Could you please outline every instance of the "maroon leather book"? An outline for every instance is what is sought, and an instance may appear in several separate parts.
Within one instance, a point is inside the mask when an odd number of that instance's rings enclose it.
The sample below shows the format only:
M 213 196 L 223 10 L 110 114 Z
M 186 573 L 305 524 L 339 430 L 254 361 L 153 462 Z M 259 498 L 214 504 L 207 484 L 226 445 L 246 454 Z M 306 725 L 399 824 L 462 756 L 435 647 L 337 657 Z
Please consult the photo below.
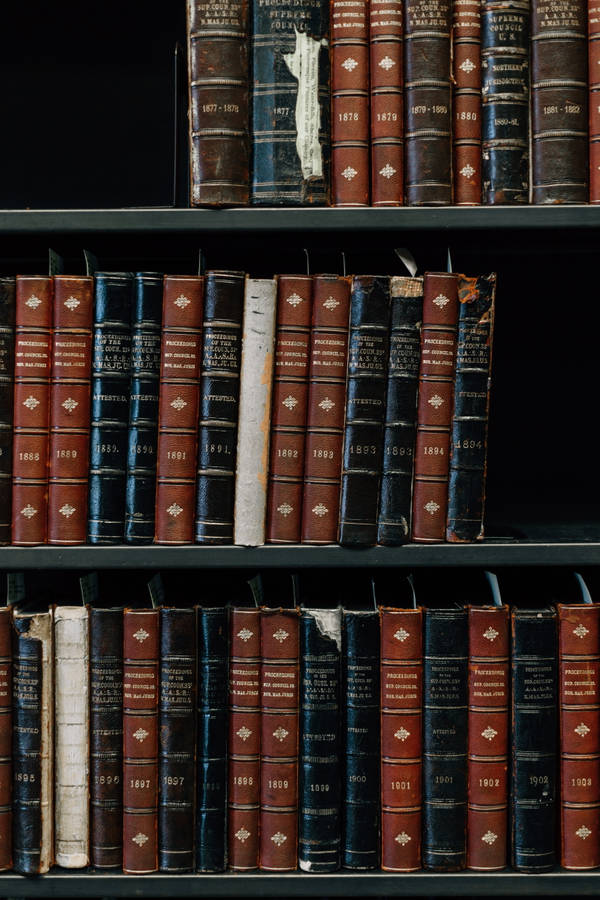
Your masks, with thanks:
M 12 868 L 12 723 L 12 606 L 0 607 L 0 871 L 5 871 Z
M 588 0 L 588 71 L 589 93 L 589 203 L 594 204 L 600 203 L 600 2 L 596 0 Z
M 453 84 L 453 166 L 454 204 L 460 206 L 481 205 L 481 174 L 482 152 L 481 111 L 481 24 L 480 0 L 453 0 L 452 46 Z
M 371 142 L 371 184 L 372 206 L 401 206 L 404 201 L 404 154 L 403 51 L 403 0 L 370 0 L 370 82 Z

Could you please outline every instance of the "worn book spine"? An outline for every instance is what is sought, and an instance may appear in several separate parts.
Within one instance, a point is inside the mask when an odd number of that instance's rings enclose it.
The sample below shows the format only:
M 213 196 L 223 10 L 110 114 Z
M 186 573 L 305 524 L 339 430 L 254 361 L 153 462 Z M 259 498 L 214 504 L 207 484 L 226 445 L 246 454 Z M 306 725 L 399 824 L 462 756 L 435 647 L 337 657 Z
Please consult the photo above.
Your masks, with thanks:
M 240 385 L 240 395 L 236 463 L 234 518 L 234 544 L 256 546 L 264 544 L 266 513 L 272 383 L 273 373 L 277 279 L 246 279 Z
M 298 852 L 300 870 L 313 873 L 328 873 L 339 869 L 341 861 L 341 753 L 340 714 L 341 608 L 333 609 L 302 609 L 300 624 L 301 696 L 299 741 L 300 745 Z
M 297 866 L 298 780 L 299 656 L 299 609 L 263 608 L 261 612 L 261 647 L 262 657 L 260 681 L 261 695 L 260 828 L 259 860 L 261 870 L 278 872 L 295 870 Z
M 53 283 L 50 277 L 16 276 L 14 407 L 12 517 L 12 543 L 23 546 L 47 543 L 47 534 L 49 419 L 50 370 L 51 366 L 51 337 L 53 306 Z
M 482 166 L 481 87 L 481 0 L 453 0 L 452 47 L 453 109 L 453 158 L 454 204 L 460 206 L 481 205 L 482 187 L 481 171 Z
M 390 298 L 390 278 L 382 276 L 354 276 L 352 284 L 346 402 L 340 500 L 339 543 L 347 545 L 368 546 L 376 543 L 383 447 L 389 344 Z
M 421 333 L 421 356 L 420 360 L 416 439 L 413 482 L 412 539 L 418 542 L 444 541 L 446 529 L 451 425 L 453 403 L 458 313 L 458 275 L 442 273 L 427 273 L 424 279 L 423 323 Z
M 239 399 L 245 276 L 241 271 L 208 271 L 205 276 L 202 370 L 200 385 L 200 418 L 198 434 L 198 458 L 195 541 L 204 544 L 233 544 L 233 518 Z
M 370 0 L 369 6 L 370 24 L 370 122 L 371 152 L 371 204 L 376 207 L 391 207 L 403 205 L 404 200 L 404 114 L 403 21 L 403 0 Z
M 337 540 L 340 484 L 346 390 L 349 312 L 351 292 L 349 278 L 332 275 L 316 275 L 313 284 L 313 312 L 310 349 L 308 398 L 305 449 L 301 539 L 303 543 L 316 544 L 333 543 Z
M 550 870 L 556 863 L 557 743 L 558 734 L 557 643 L 556 610 L 551 607 L 532 609 L 513 608 L 511 617 L 512 639 L 511 649 L 512 665 L 511 693 L 512 697 L 512 766 L 511 806 L 512 867 L 523 872 L 541 872 Z
M 381 619 L 381 724 L 381 868 L 393 872 L 411 872 L 421 868 L 422 775 L 422 705 L 423 685 L 422 608 L 398 609 L 382 607 L 380 611 Z
M 195 758 L 196 742 L 195 716 L 196 710 L 196 658 L 197 628 L 195 607 L 178 609 L 165 607 L 160 609 L 159 729 L 160 738 L 159 761 L 158 858 L 160 871 L 173 873 L 194 871 Z
M 600 2 L 596 0 L 588 0 L 588 15 L 587 19 L 588 41 L 589 141 L 589 204 L 600 204 L 600 198 Z
M 482 202 L 488 205 L 527 204 L 529 195 L 529 32 L 530 0 L 482 0 L 481 11 L 482 125 Z
M 13 760 L 12 743 L 13 739 L 12 682 L 12 607 L 6 606 L 0 609 L 0 871 L 6 871 L 13 867 L 12 846 L 12 833 L 13 821 L 12 806 Z
M 508 760 L 509 733 L 509 690 L 510 612 L 508 606 L 469 606 L 468 610 L 469 632 L 468 789 L 467 841 L 467 868 L 485 872 L 499 870 L 507 866 L 508 808 L 509 782 Z
M 420 355 L 421 326 L 423 310 L 423 277 L 395 277 L 390 278 L 391 294 L 390 340 L 381 486 L 379 506 L 377 540 L 379 544 L 392 546 L 406 543 L 410 539 L 411 527 L 412 480 L 416 430 L 417 398 Z
M 11 540 L 12 472 L 14 375 L 15 345 L 15 300 L 16 288 L 14 276 L 0 276 L 0 545 L 9 544 Z
M 249 196 L 248 73 L 248 0 L 229 0 L 224 4 L 211 0 L 187 0 L 187 14 L 191 206 L 232 206 L 247 205 Z
M 204 283 L 204 277 L 167 275 L 164 279 L 160 377 L 155 523 L 155 542 L 161 544 L 178 544 L 193 543 L 193 535 L 200 377 L 202 356 L 202 334 Z
M 463 608 L 426 609 L 424 613 L 423 772 L 423 867 L 427 870 L 449 872 L 464 869 L 466 865 L 467 786 L 468 668 L 468 631 L 467 610 Z
M 112 273 L 102 272 L 95 275 L 94 324 L 92 354 L 92 406 L 91 413 L 88 521 L 88 541 L 93 544 L 118 544 L 123 542 L 124 528 L 129 408 L 130 402 L 132 274 L 128 273 Z
M 92 277 L 55 275 L 50 397 L 50 438 L 48 504 L 48 543 L 60 545 L 81 544 L 86 543 L 87 529 L 88 479 L 90 427 L 90 403 L 93 303 L 94 282 Z
M 589 194 L 588 181 L 588 89 L 587 30 L 588 0 L 565 0 L 558 4 L 551 0 L 532 0 L 531 13 L 531 82 L 532 150 L 532 202 L 536 204 L 587 203 Z
M 89 615 L 87 607 L 56 606 L 54 610 L 55 731 L 55 860 L 57 865 L 73 869 L 83 868 L 89 864 L 89 684 L 89 652 L 88 635 Z
M 369 29 L 368 0 L 331 0 L 331 140 L 332 206 L 369 206 Z
M 561 802 L 561 867 L 572 870 L 586 870 L 600 867 L 600 844 L 597 839 L 600 827 L 600 747 L 598 741 L 598 725 L 600 706 L 600 659 L 599 648 L 600 604 L 558 604 L 559 654 L 560 746 Z
M 141 610 L 124 609 L 123 620 L 123 871 L 128 874 L 142 874 L 158 871 L 157 825 L 158 773 L 158 733 L 159 609 Z
M 312 306 L 312 280 L 310 276 L 294 276 L 280 275 L 278 281 L 277 318 L 271 423 L 269 480 L 268 485 L 266 536 L 267 543 L 299 543 L 301 532 L 303 481 L 308 393 L 308 379 Z

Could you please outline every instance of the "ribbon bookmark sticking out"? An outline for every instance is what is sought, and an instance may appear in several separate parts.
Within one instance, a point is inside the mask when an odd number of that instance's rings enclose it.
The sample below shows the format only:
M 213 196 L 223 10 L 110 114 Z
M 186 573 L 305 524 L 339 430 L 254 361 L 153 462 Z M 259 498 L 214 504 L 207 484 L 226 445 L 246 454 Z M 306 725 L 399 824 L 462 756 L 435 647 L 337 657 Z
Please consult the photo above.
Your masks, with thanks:
M 492 594 L 493 605 L 497 607 L 502 607 L 502 602 L 498 579 L 496 574 L 486 570 L 484 573 Z
M 575 579 L 576 579 L 579 585 L 582 597 L 583 602 L 586 604 L 592 604 L 593 602 L 592 598 L 586 583 L 581 574 L 577 572 L 574 572 Z
M 94 606 L 98 602 L 99 594 L 99 584 L 97 572 L 90 572 L 79 578 L 82 605 Z
M 416 275 L 418 268 L 415 258 L 411 251 L 407 248 L 395 248 L 394 251 L 409 273 L 412 278 Z
M 164 587 L 160 573 L 156 573 L 150 580 L 148 583 L 148 588 L 153 608 L 157 608 L 165 604 L 165 594 Z

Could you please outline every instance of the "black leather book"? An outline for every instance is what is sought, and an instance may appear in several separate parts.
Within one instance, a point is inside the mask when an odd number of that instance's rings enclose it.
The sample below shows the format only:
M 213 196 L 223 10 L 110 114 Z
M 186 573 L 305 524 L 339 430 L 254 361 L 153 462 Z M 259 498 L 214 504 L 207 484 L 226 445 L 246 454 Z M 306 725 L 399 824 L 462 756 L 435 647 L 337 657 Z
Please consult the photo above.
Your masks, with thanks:
M 342 867 L 352 869 L 375 869 L 379 862 L 380 761 L 379 677 L 380 657 L 380 619 L 378 610 L 364 611 L 343 610 L 343 625 L 342 684 L 345 695 L 343 704 L 345 739 L 345 773 L 343 794 Z
M 224 872 L 226 863 L 227 741 L 229 712 L 228 707 L 228 637 L 229 629 L 227 608 L 198 608 L 198 662 L 197 771 L 196 850 L 196 870 L 200 872 Z
M 468 621 L 466 608 L 426 609 L 424 613 L 423 798 L 423 840 L 422 857 L 424 869 L 447 872 L 464 869 L 466 865 L 468 704 Z
M 13 405 L 14 353 L 15 329 L 15 286 L 16 280 L 14 276 L 1 276 L 0 281 L 0 544 L 9 544 L 11 540 L 12 465 Z
M 342 465 L 339 538 L 340 544 L 369 546 L 376 543 L 385 413 L 389 344 L 390 294 L 390 278 L 383 276 L 354 276 L 352 284 L 345 426 Z
M 133 278 L 131 368 L 125 523 L 125 539 L 127 543 L 152 543 L 154 536 L 156 467 L 157 451 L 159 385 L 163 286 L 163 274 L 139 272 Z
M 341 793 L 340 702 L 341 608 L 333 609 L 302 609 L 300 625 L 301 642 L 300 667 L 301 688 L 300 727 L 299 813 L 298 832 L 298 862 L 301 870 L 314 873 L 335 872 L 340 866 L 341 829 L 340 798 Z
M 92 411 L 91 415 L 88 523 L 88 539 L 90 543 L 116 544 L 123 543 L 130 388 L 132 273 L 97 273 L 95 277 L 94 327 L 92 357 Z
M 512 784 L 511 801 L 512 865 L 520 871 L 537 872 L 550 870 L 556 863 L 557 742 L 558 732 L 557 618 L 555 608 L 548 607 L 539 609 L 512 609 Z

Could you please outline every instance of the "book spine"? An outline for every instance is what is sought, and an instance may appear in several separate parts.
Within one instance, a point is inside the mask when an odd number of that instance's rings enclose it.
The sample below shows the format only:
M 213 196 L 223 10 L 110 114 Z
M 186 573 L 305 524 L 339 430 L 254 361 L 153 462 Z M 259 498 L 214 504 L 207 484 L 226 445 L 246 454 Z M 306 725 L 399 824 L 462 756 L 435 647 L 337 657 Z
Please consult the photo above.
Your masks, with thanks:
M 352 284 L 347 380 L 347 387 L 341 484 L 339 540 L 341 544 L 363 546 L 375 544 L 377 537 L 377 521 L 382 462 L 389 344 L 390 298 L 390 281 L 388 277 L 354 276 Z
M 196 745 L 195 719 L 196 701 L 196 646 L 197 636 L 196 611 L 193 607 L 184 609 L 160 608 L 160 650 L 159 717 L 160 748 L 159 763 L 158 857 L 160 871 L 176 873 L 193 871 L 194 865 L 195 751 Z
M 423 772 L 423 865 L 426 870 L 449 872 L 464 869 L 466 864 L 467 791 L 468 661 L 468 626 L 466 608 L 426 609 L 424 615 Z
M 341 794 L 340 698 L 341 608 L 330 610 L 302 609 L 300 623 L 301 671 L 300 746 L 299 798 L 300 812 L 298 826 L 299 865 L 301 870 L 313 873 L 333 872 L 340 868 L 341 826 L 340 804 Z
M 72 869 L 84 868 L 89 862 L 89 755 L 89 650 L 88 629 L 89 619 L 87 607 L 56 606 L 54 612 L 55 695 L 55 860 L 57 865 Z
M 421 868 L 422 773 L 422 704 L 423 684 L 422 609 L 397 609 L 381 607 L 381 801 L 381 865 L 384 870 L 394 872 L 411 872 Z
M 454 204 L 460 206 L 481 205 L 482 187 L 481 173 L 482 169 L 481 90 L 481 0 L 453 0 L 453 33 L 452 56 L 453 82 L 453 154 Z
M 13 868 L 12 839 L 13 818 L 12 807 L 13 754 L 12 750 L 13 732 L 12 689 L 12 608 L 7 606 L 0 609 L 0 871 L 5 871 Z
M 452 274 L 428 273 L 424 279 L 423 323 L 421 333 L 421 356 L 420 360 L 416 439 L 413 482 L 412 539 L 418 542 L 444 541 L 447 513 L 451 420 L 452 416 L 458 316 L 458 277 Z
M 420 358 L 421 325 L 423 310 L 423 278 L 391 277 L 391 322 L 381 487 L 379 507 L 377 540 L 379 544 L 392 546 L 407 543 L 411 530 L 412 477 L 416 429 L 416 407 Z
M 262 658 L 260 679 L 261 685 L 260 834 L 259 858 L 261 870 L 278 872 L 295 870 L 297 866 L 298 781 L 299 609 L 273 609 L 263 608 L 261 612 L 261 638 Z
M 123 871 L 128 874 L 142 874 L 158 871 L 157 827 L 158 767 L 158 696 L 159 610 L 133 610 L 125 609 L 123 621 Z
M 510 643 L 508 606 L 486 607 L 470 606 L 468 610 L 469 628 L 468 791 L 467 838 L 467 868 L 486 872 L 503 869 L 507 863 L 508 802 L 509 682 L 509 657 Z
M 371 155 L 371 204 L 376 207 L 391 207 L 404 205 L 404 115 L 403 24 L 403 0 L 371 0 L 369 5 L 370 21 L 370 119 Z
M 55 275 L 50 397 L 50 438 L 48 504 L 48 543 L 60 545 L 81 544 L 86 543 L 87 529 L 88 477 L 90 429 L 90 400 L 93 304 L 93 278 Z
M 532 202 L 536 204 L 587 203 L 589 194 L 588 181 L 588 117 L 587 0 L 570 0 L 557 5 L 551 0 L 532 0 L 531 39 L 531 79 L 532 153 Z
M 15 356 L 15 276 L 0 276 L 0 545 L 10 544 L 11 540 L 12 474 L 13 436 L 14 364 Z
M 588 16 L 587 20 L 588 34 L 588 78 L 589 100 L 589 200 L 590 204 L 600 204 L 600 2 L 596 0 L 588 0 Z
M 88 541 L 93 544 L 118 544 L 123 542 L 124 528 L 128 430 L 130 393 L 131 335 L 130 327 L 132 283 L 132 275 L 128 273 L 96 273 L 95 280 L 94 320 L 92 356 L 92 405 L 91 414 L 88 522 Z
M 12 520 L 12 544 L 28 546 L 47 543 L 47 534 L 49 420 L 49 406 L 53 288 L 52 277 L 16 276 L 14 404 Z
M 529 189 L 529 24 L 530 0 L 482 0 L 481 12 L 482 122 L 482 200 L 487 205 L 528 203 Z
M 242 335 L 245 278 L 242 272 L 215 271 L 206 273 L 205 282 L 202 368 L 200 387 L 200 417 L 198 443 L 198 460 L 195 541 L 204 544 L 231 544 L 233 540 L 233 517 Z
M 91 864 L 97 869 L 122 868 L 123 797 L 123 613 L 121 608 L 106 609 L 91 608 L 89 628 L 90 636 L 90 808 Z
M 452 203 L 452 129 L 451 106 L 451 0 L 406 0 L 404 37 L 406 118 L 405 131 L 406 163 L 405 188 L 407 204 L 413 206 L 429 205 L 433 206 L 448 205 Z
M 332 205 L 340 207 L 369 206 L 369 33 L 368 0 L 331 0 L 331 141 Z
M 512 674 L 511 678 L 512 710 L 512 786 L 511 790 L 512 866 L 519 871 L 528 872 L 547 871 L 555 865 L 556 858 L 557 740 L 558 711 L 557 706 L 557 650 L 556 611 L 552 608 L 529 610 L 514 608 L 512 612 Z
M 236 464 L 234 519 L 234 543 L 240 545 L 257 546 L 265 543 L 265 526 L 271 406 L 277 284 L 276 279 L 254 279 L 246 278 L 240 385 L 240 396 Z
M 193 544 L 193 534 L 199 401 L 199 388 L 202 354 L 202 329 L 204 282 L 203 277 L 166 275 L 163 286 L 163 312 L 161 350 L 155 524 L 155 542 L 161 544 Z
M 351 292 L 349 278 L 326 275 L 316 275 L 313 282 L 313 313 L 310 348 L 308 393 L 302 509 L 302 542 L 312 544 L 333 543 L 337 540 L 340 484 L 346 390 L 349 315 Z
M 600 756 L 598 740 L 598 716 L 600 709 L 600 658 L 598 642 L 600 620 L 600 604 L 558 604 L 559 653 L 561 807 L 561 866 L 573 870 L 588 870 L 600 866 L 600 843 L 593 837 L 598 835 L 600 824 L 600 791 L 598 780 L 600 769 Z
M 254 76 L 251 123 L 253 166 L 251 197 L 254 205 L 273 206 L 300 206 L 325 205 L 329 202 L 330 132 L 329 0 L 280 0 L 275 6 L 253 5 L 252 18 L 252 69 Z
M 187 0 L 187 13 L 191 202 L 191 206 L 232 206 L 247 205 L 249 196 L 248 75 L 248 0 L 230 0 L 224 5 L 215 0 Z
M 269 480 L 268 485 L 266 537 L 268 543 L 299 543 L 301 532 L 303 479 L 308 391 L 308 377 L 312 304 L 312 279 L 308 276 L 293 276 L 281 275 L 278 280 L 277 321 L 271 423 Z
M 342 682 L 344 693 L 343 709 L 345 738 L 345 766 L 343 788 L 342 866 L 349 869 L 360 870 L 375 869 L 379 866 L 380 794 L 379 694 L 380 622 L 378 610 L 354 611 L 344 610 L 342 622 L 343 651 L 342 656 Z

